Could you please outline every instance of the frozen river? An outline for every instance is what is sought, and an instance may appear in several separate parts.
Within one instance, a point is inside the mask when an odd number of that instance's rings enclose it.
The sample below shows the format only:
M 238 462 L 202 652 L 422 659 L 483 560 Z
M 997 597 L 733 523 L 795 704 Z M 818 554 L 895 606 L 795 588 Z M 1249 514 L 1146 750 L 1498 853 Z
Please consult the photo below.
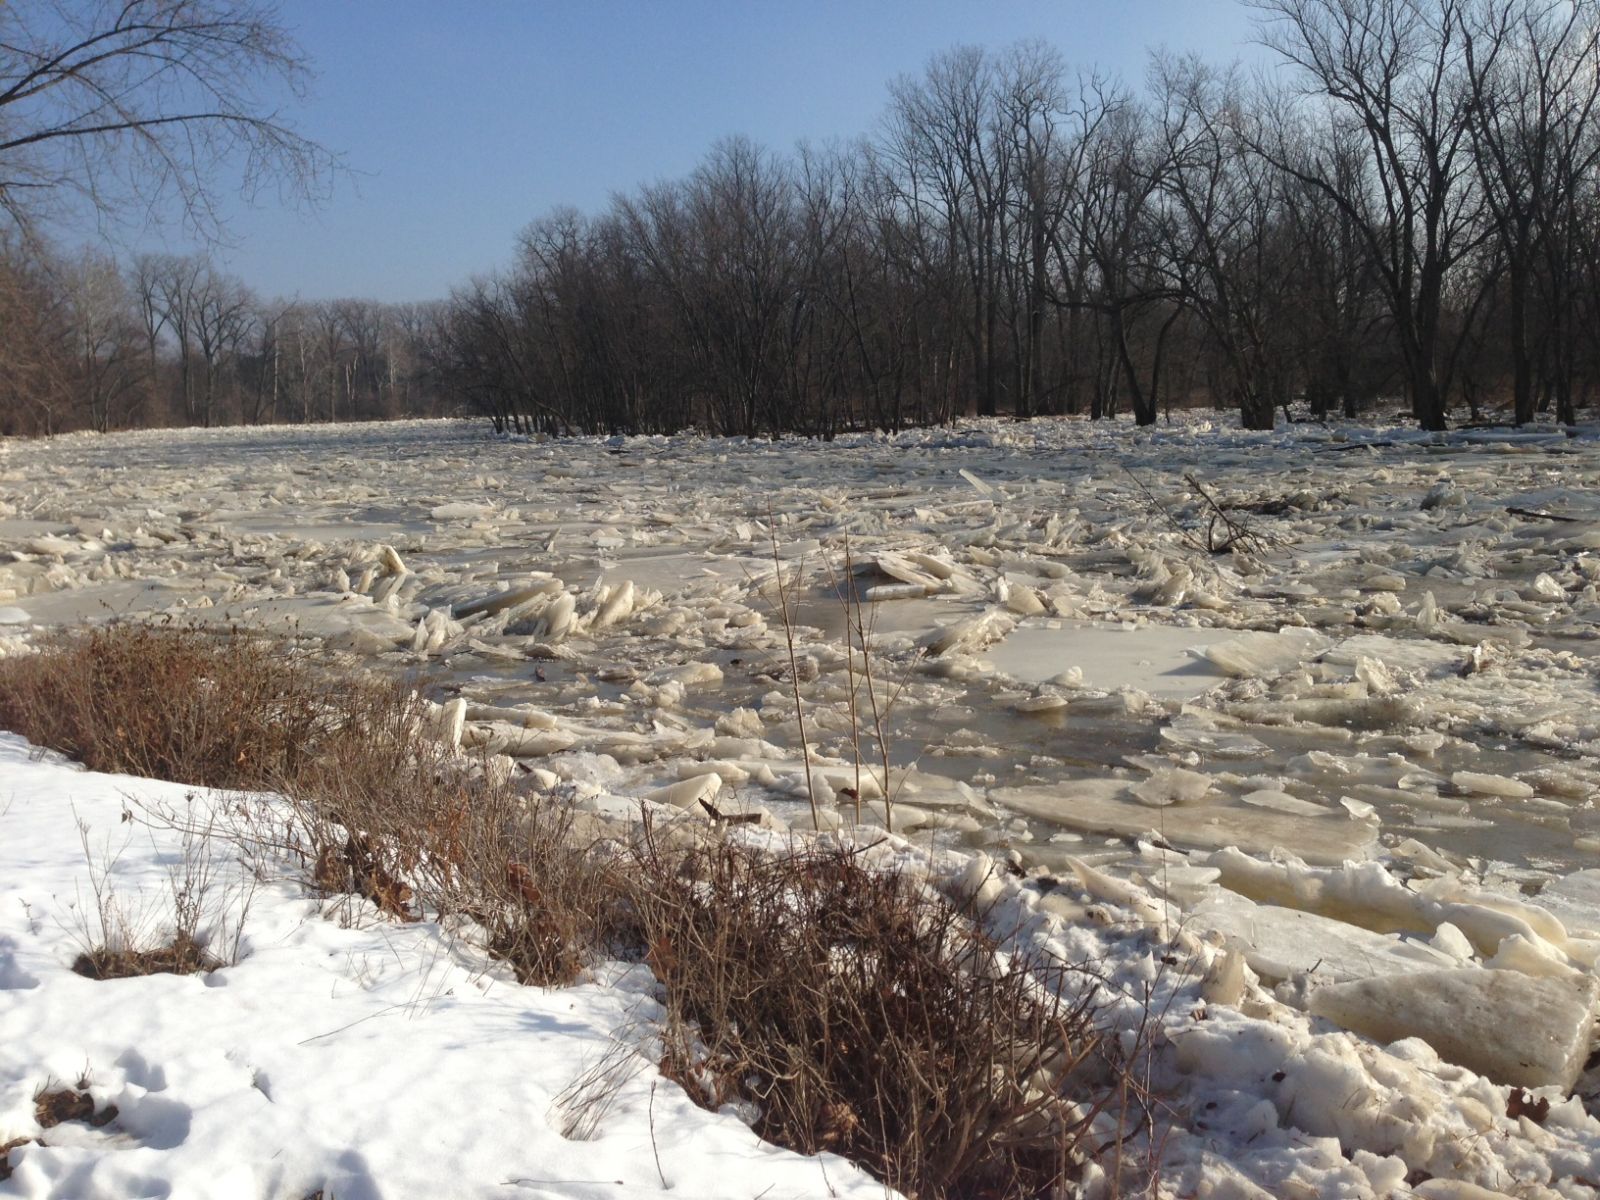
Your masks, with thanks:
M 1311 861 L 1440 855 L 1524 886 L 1597 862 L 1600 717 L 1595 675 L 1600 563 L 1600 446 L 1585 437 L 1302 430 L 1254 436 L 1197 422 L 1142 433 L 1126 425 L 990 424 L 830 443 L 663 439 L 497 440 L 481 424 L 439 423 L 147 433 L 4 445 L 0 464 L 0 631 L 142 613 L 270 627 L 422 680 L 436 701 L 465 700 L 465 737 L 559 781 L 626 794 L 705 795 L 723 812 L 766 808 L 777 821 L 810 823 L 789 656 L 772 579 L 780 568 L 795 608 L 796 665 L 824 823 L 857 819 L 849 789 L 865 795 L 862 819 L 882 821 L 880 750 L 846 596 L 860 597 L 899 831 L 973 844 L 1049 869 L 1068 854 L 1111 865 L 1138 858 L 1139 847 L 1283 849 Z M 1243 532 L 1231 553 L 1208 547 Z

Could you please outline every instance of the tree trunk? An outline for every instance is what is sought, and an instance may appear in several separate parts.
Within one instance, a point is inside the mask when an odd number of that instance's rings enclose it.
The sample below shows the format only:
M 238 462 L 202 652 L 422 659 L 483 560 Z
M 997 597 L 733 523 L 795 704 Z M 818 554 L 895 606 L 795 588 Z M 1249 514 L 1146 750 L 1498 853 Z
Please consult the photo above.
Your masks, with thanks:
M 1128 342 L 1126 323 L 1121 306 L 1112 308 L 1113 331 L 1116 339 L 1118 354 L 1128 388 L 1137 426 L 1147 426 L 1155 424 L 1158 414 L 1154 398 L 1146 394 L 1140 384 L 1137 371 Z
M 1241 424 L 1244 429 L 1258 431 L 1272 431 L 1275 427 L 1276 407 L 1271 396 L 1259 387 L 1241 386 L 1238 398 Z
M 1527 314 L 1527 279 L 1525 270 L 1514 266 L 1508 274 L 1510 338 L 1510 349 L 1513 371 L 1514 423 L 1520 426 L 1535 420 L 1536 402 L 1532 356 L 1530 348 Z

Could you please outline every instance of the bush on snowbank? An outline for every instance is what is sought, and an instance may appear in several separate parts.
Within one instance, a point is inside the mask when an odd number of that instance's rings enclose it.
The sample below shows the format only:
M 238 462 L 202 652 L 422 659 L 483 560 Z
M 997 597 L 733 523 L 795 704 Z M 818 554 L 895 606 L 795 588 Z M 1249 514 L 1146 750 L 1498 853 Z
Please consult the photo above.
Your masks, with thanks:
M 308 885 L 323 894 L 359 894 L 400 920 L 469 916 L 483 932 L 484 947 L 527 984 L 563 985 L 604 954 L 645 959 L 661 984 L 663 1068 L 708 1108 L 739 1104 L 763 1138 L 807 1153 L 832 1150 L 858 1162 L 891 1186 L 918 1198 L 1062 1195 L 1085 1161 L 1080 1144 L 1107 1084 L 1086 990 L 1072 986 L 1066 966 L 1003 956 L 970 918 L 914 880 L 865 868 L 848 848 L 799 845 L 777 854 L 707 838 L 660 838 L 647 819 L 631 838 L 580 836 L 576 813 L 554 798 L 525 792 L 490 764 L 461 758 L 428 734 L 415 693 L 397 685 L 335 674 L 268 642 L 233 632 L 118 623 L 48 638 L 34 655 L 0 660 L 0 725 L 99 769 L 231 790 L 273 790 L 287 804 L 239 804 L 238 840 L 300 861 Z

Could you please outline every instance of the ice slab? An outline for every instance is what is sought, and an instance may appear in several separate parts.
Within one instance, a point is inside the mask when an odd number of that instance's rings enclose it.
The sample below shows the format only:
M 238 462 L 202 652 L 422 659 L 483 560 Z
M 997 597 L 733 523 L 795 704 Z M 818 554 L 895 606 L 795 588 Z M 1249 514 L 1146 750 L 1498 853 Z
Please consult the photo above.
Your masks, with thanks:
M 1192 751 L 1204 756 L 1222 759 L 1247 759 L 1266 755 L 1270 750 L 1266 744 L 1248 734 L 1218 730 L 1198 725 L 1174 723 L 1159 729 L 1159 737 L 1168 747 L 1181 751 Z
M 1443 1059 L 1477 1072 L 1500 1084 L 1533 1087 L 1553 1086 L 1570 1092 L 1588 1055 L 1600 985 L 1594 978 L 1533 977 L 1513 971 L 1461 968 L 1380 977 L 1330 985 L 1311 993 L 1310 1011 L 1347 1029 L 1386 1043 L 1414 1037 L 1427 1042 Z
M 1600 936 L 1600 869 L 1584 869 L 1550 882 L 1534 898 L 1539 906 L 1561 920 L 1569 933 L 1585 936 Z
M 433 520 L 437 522 L 480 519 L 492 517 L 497 511 L 493 503 L 479 502 L 455 502 L 432 507 L 430 514 Z
M 25 614 L 24 620 L 41 625 L 72 625 L 118 616 L 159 612 L 175 604 L 181 604 L 204 593 L 199 581 L 169 580 L 110 581 L 59 591 L 48 591 L 14 597 L 7 605 Z
M 1457 670 L 1466 660 L 1468 654 L 1459 647 L 1424 640 L 1393 638 L 1380 635 L 1365 634 L 1345 639 L 1322 655 L 1322 661 L 1337 665 L 1356 667 L 1363 658 L 1374 660 L 1386 667 L 1418 671 L 1424 674 Z
M 1219 637 L 1218 631 L 1149 625 L 1128 629 L 1108 623 L 1082 622 L 1027 623 L 1018 628 L 983 655 L 996 671 L 1026 683 L 1047 683 L 1075 667 L 1081 669 L 1083 686 L 1102 689 L 1130 687 L 1163 699 L 1192 699 L 1224 680 L 1225 675 L 1211 664 L 1197 658 L 1189 651 Z
M 1205 659 L 1226 675 L 1241 677 L 1271 677 L 1300 665 L 1328 648 L 1331 644 L 1328 638 L 1311 630 L 1294 627 L 1287 627 L 1277 632 L 1252 631 L 1206 645 L 1202 652 Z
M 1188 927 L 1215 931 L 1244 945 L 1247 964 L 1265 979 L 1282 980 L 1309 973 L 1320 980 L 1345 981 L 1385 975 L 1416 973 L 1419 969 L 1454 966 L 1458 960 L 1427 945 L 1377 933 L 1311 912 L 1272 905 L 1258 905 L 1233 893 L 1219 890 L 1196 906 L 1188 916 Z
M 1527 798 L 1534 795 L 1534 788 L 1519 780 L 1501 775 L 1463 770 L 1454 772 L 1451 777 L 1451 783 L 1461 791 L 1477 795 L 1515 799 Z
M 1122 837 L 1140 837 L 1154 830 L 1173 845 L 1217 850 L 1231 845 L 1251 854 L 1265 854 L 1281 848 L 1311 863 L 1329 865 L 1370 857 L 1377 843 L 1377 825 L 1339 817 L 1311 818 L 1244 806 L 1187 804 L 1154 809 L 1134 798 L 1129 787 L 1119 780 L 1080 780 L 1049 787 L 1015 787 L 991 789 L 989 799 L 1021 814 L 1084 831 Z

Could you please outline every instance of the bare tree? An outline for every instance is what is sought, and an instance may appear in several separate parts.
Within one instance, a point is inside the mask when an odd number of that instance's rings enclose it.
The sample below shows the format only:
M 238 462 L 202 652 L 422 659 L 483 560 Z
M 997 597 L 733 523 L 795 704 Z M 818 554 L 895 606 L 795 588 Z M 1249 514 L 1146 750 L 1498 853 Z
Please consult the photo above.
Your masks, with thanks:
M 218 386 L 224 372 L 231 368 L 253 313 L 254 300 L 247 288 L 238 280 L 221 274 L 208 266 L 200 276 L 190 298 L 195 341 L 200 353 L 203 368 L 199 412 L 202 425 L 209 428 L 217 418 Z
M 1066 103 L 1064 88 L 1065 67 L 1058 52 L 1040 42 L 1026 42 L 1012 48 L 1003 59 L 997 95 L 997 116 L 1000 134 L 1008 146 L 1014 182 L 1010 202 L 1014 212 L 1015 250 L 1025 322 L 1013 322 L 1020 344 L 1015 354 L 1015 414 L 1026 417 L 1042 404 L 1050 405 L 1049 390 L 1045 383 L 1045 324 L 1049 293 L 1049 249 L 1058 234 L 1064 215 L 1063 177 L 1055 168 L 1064 138 Z
M 315 199 L 327 186 L 338 163 L 325 149 L 296 131 L 277 111 L 278 96 L 303 94 L 308 74 L 303 54 L 267 4 L 244 0 L 15 0 L 0 6 L 0 209 L 23 225 L 45 212 L 60 212 L 69 193 L 87 202 L 101 219 L 116 219 L 131 202 L 150 214 L 176 199 L 189 225 L 205 235 L 219 230 L 215 174 L 223 167 L 236 168 L 248 193 L 272 181 L 294 198 Z
M 70 422 L 74 385 L 72 366 L 74 355 L 66 302 L 56 282 L 52 267 L 36 245 L 22 244 L 19 239 L 0 235 L 0 329 L 5 330 L 0 342 L 0 434 L 53 434 Z
M 991 416 L 998 411 L 999 364 L 997 354 L 1000 309 L 999 272 L 1006 217 L 1005 207 L 1013 166 L 1009 145 L 997 135 L 996 107 L 997 75 L 994 60 L 981 47 L 963 46 L 932 58 L 921 78 L 903 78 L 892 84 L 887 146 L 908 176 L 907 199 L 934 207 L 949 244 L 964 268 L 976 405 L 978 413 Z
M 1282 325 L 1289 278 L 1297 267 L 1285 244 L 1281 174 L 1239 142 L 1232 117 L 1243 102 L 1234 74 L 1215 70 L 1193 57 L 1179 59 L 1157 57 L 1154 72 L 1165 164 L 1161 179 L 1162 212 L 1159 224 L 1166 244 L 1163 260 L 1181 302 L 1201 319 L 1223 363 L 1231 396 L 1246 429 L 1272 429 L 1276 404 L 1287 400 L 1285 357 L 1275 335 Z
M 99 433 L 126 424 L 138 395 L 138 329 L 124 281 L 112 259 L 87 252 L 67 268 L 64 291 L 77 361 L 76 391 L 81 405 L 87 410 L 89 426 Z
M 1485 0 L 1468 10 L 1463 48 L 1472 87 L 1471 131 L 1474 155 L 1505 270 L 1515 422 L 1523 425 L 1535 416 L 1535 349 L 1531 324 L 1540 268 L 1547 267 L 1548 332 L 1552 336 L 1562 420 L 1573 420 L 1567 330 L 1570 320 L 1572 273 L 1564 246 L 1552 257 L 1548 252 L 1574 196 L 1591 181 L 1600 152 L 1600 142 L 1589 128 L 1600 99 L 1600 10 L 1592 3 L 1563 0 Z
M 1287 315 L 1292 352 L 1305 371 L 1305 393 L 1313 415 L 1320 420 L 1336 409 L 1353 419 L 1376 392 L 1376 364 L 1384 356 L 1385 340 L 1378 332 L 1384 321 L 1384 306 L 1375 265 L 1357 223 L 1321 189 L 1290 177 L 1280 181 L 1286 234 L 1295 249 L 1297 269 L 1291 278 Z M 1328 163 L 1339 194 L 1364 195 L 1370 166 L 1361 138 L 1329 128 Z
M 1096 82 L 1087 88 L 1075 116 L 1083 146 L 1071 159 L 1076 177 L 1054 249 L 1063 277 L 1079 269 L 1085 276 L 1070 296 L 1056 296 L 1057 302 L 1089 307 L 1103 317 L 1112 351 L 1096 355 L 1101 363 L 1092 410 L 1094 417 L 1110 415 L 1118 378 L 1127 387 L 1136 422 L 1145 426 L 1157 420 L 1160 379 L 1167 337 L 1182 311 L 1177 295 L 1155 259 L 1157 199 L 1169 163 L 1147 110 L 1122 88 Z M 1147 377 L 1135 352 L 1135 327 L 1148 314 L 1156 318 Z
M 1264 42 L 1301 73 L 1307 96 L 1331 109 L 1338 127 L 1364 138 L 1373 172 L 1353 182 L 1377 186 L 1350 191 L 1351 178 L 1340 173 L 1330 143 L 1305 140 L 1306 125 L 1275 120 L 1248 130 L 1254 148 L 1281 170 L 1328 195 L 1360 232 L 1378 270 L 1405 370 L 1414 415 L 1425 429 L 1445 429 L 1448 386 L 1443 322 L 1446 276 L 1481 237 L 1481 198 L 1476 183 L 1470 122 L 1474 98 L 1465 64 L 1464 0 L 1249 0 L 1261 12 Z
M 159 295 L 152 303 L 159 305 L 161 322 L 176 342 L 177 353 L 179 405 L 186 421 L 192 425 L 199 419 L 199 405 L 195 386 L 194 357 L 198 324 L 197 295 L 210 268 L 206 259 L 199 255 L 180 256 L 166 255 L 150 266 L 152 285 Z M 153 349 L 155 338 L 152 334 L 151 343 Z

